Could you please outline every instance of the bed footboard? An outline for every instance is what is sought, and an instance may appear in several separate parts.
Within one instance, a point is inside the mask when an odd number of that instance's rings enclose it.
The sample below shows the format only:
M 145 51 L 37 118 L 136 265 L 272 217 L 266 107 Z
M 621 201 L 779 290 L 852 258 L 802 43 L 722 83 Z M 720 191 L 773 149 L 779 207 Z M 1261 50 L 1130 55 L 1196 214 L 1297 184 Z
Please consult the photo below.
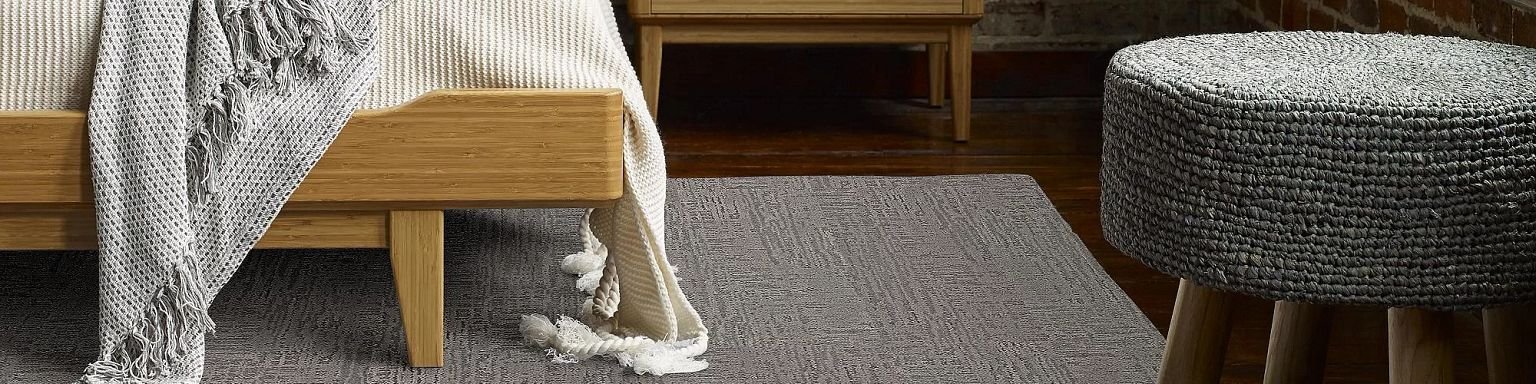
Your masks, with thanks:
M 258 248 L 390 248 L 407 337 L 410 365 L 427 367 L 443 365 L 443 245 L 442 210 L 470 208 L 595 207 L 607 206 L 623 195 L 623 107 L 619 90 L 436 90 L 398 108 L 358 111 L 258 244 Z M 0 211 L 0 250 L 88 250 L 97 248 L 84 113 L 79 111 L 0 111 Z

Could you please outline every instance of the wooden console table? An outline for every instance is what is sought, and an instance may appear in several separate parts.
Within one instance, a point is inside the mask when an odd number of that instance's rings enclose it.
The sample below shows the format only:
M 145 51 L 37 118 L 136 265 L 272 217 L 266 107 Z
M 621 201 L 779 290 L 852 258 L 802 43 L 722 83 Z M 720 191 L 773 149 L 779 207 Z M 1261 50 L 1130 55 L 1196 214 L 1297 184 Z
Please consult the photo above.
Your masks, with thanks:
M 657 112 L 663 44 L 672 44 L 927 44 L 930 62 L 930 103 L 937 106 L 943 105 L 947 61 L 953 105 L 954 140 L 967 141 L 970 135 L 972 27 L 983 15 L 983 0 L 630 0 L 629 11 L 640 28 L 640 70 L 646 98 L 653 115 Z

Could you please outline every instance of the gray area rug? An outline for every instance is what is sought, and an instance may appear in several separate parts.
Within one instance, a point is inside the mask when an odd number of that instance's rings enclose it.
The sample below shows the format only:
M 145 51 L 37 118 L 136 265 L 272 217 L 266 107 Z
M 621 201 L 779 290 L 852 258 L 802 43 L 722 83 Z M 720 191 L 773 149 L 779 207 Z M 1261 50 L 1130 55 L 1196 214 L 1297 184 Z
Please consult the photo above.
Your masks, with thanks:
M 1030 177 L 992 175 L 918 178 L 831 177 L 686 179 L 672 181 L 667 243 L 685 289 L 712 330 L 709 370 L 660 378 L 635 376 L 606 361 L 570 365 L 549 363 L 542 352 L 524 346 L 517 330 L 522 313 L 573 314 L 579 296 L 573 278 L 558 271 L 559 256 L 579 250 L 576 231 L 580 210 L 486 210 L 449 212 L 446 270 L 448 367 L 439 369 L 407 369 L 387 252 L 374 250 L 258 251 L 252 255 L 212 308 L 219 332 L 209 341 L 208 383 L 478 383 L 482 382 L 883 383 L 1139 383 L 1153 380 L 1163 342 L 1157 331 L 1098 266 Z M 15 383 L 64 383 L 94 357 L 96 345 L 96 260 L 90 253 L 0 252 L 0 330 L 0 381 Z

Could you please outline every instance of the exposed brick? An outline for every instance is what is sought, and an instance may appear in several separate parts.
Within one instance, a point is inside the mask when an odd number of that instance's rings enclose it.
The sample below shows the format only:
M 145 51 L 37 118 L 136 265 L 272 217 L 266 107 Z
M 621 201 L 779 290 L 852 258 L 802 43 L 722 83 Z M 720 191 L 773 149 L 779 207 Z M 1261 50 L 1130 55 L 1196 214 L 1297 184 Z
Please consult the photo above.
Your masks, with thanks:
M 1375 28 L 1379 26 L 1379 14 L 1377 0 L 1350 0 L 1347 13 L 1350 18 L 1357 23 L 1368 28 Z
M 1343 12 L 1345 11 L 1348 5 L 1348 0 L 1322 0 L 1322 5 L 1326 7 L 1330 8 L 1336 11 Z
M 1513 13 L 1513 37 L 1511 41 L 1515 44 L 1531 47 L 1536 47 L 1536 11 L 1515 10 Z
M 1047 5 L 1047 11 L 1055 35 L 1092 35 L 1101 36 L 1136 35 L 1141 33 L 1148 22 L 1157 21 L 1146 16 L 1155 5 L 1150 2 L 1128 2 L 1105 0 L 1097 0 L 1086 2 L 1053 2 Z
M 1435 8 L 1435 4 L 1436 0 L 1386 0 L 1397 2 L 1404 3 L 1404 5 L 1409 5 L 1416 6 L 1425 10 L 1432 10 Z M 1460 0 L 1438 0 L 1441 1 L 1462 1 Z
M 1379 29 L 1384 32 L 1408 32 L 1408 16 L 1405 9 L 1400 5 L 1390 0 L 1382 0 L 1380 4 L 1379 25 Z
M 978 24 L 977 33 L 981 35 L 996 36 L 1038 36 L 1044 34 L 1045 3 L 1034 1 L 1029 2 L 1013 1 L 1000 1 L 996 2 L 988 2 L 985 9 L 987 14 Z
M 1473 20 L 1473 5 L 1471 0 L 1436 0 L 1434 4 L 1434 9 L 1435 13 L 1450 22 L 1465 24 L 1471 24 Z
M 1504 42 L 1512 41 L 1512 29 L 1513 9 L 1511 5 L 1502 0 L 1473 0 L 1474 12 L 1474 21 L 1480 34 L 1495 41 Z
M 1309 6 L 1302 0 L 1286 0 L 1284 5 L 1285 9 L 1282 16 L 1280 24 L 1284 30 L 1302 30 L 1307 28 L 1309 24 L 1308 20 L 1309 12 Z
M 985 0 L 987 14 L 977 26 L 977 50 L 1054 49 L 1100 49 L 1118 46 L 1126 43 L 1187 34 L 1226 31 L 1255 21 L 1239 21 L 1227 15 L 1229 9 L 1240 7 L 1253 9 L 1259 7 L 1259 0 Z
M 1336 29 L 1337 22 L 1334 17 L 1318 9 L 1314 9 L 1310 11 L 1308 25 L 1311 30 L 1326 31 L 1332 31 Z

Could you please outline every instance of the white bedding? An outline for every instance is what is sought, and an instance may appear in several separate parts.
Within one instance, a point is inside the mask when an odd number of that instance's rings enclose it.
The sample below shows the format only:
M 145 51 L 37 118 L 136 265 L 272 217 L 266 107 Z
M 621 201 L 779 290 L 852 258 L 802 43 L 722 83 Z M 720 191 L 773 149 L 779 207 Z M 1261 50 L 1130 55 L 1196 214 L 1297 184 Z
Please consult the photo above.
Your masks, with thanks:
M 527 39 L 489 39 L 498 33 L 513 32 L 496 14 L 482 13 L 478 19 L 447 19 L 434 12 L 430 1 L 400 1 L 384 10 L 378 38 L 381 70 L 362 107 L 375 108 L 400 104 L 434 88 L 510 88 L 516 80 L 502 75 L 517 72 L 514 68 L 567 65 L 573 47 L 560 41 L 531 41 Z M 85 109 L 89 96 L 98 36 L 100 2 L 88 0 L 0 0 L 0 20 L 25 22 L 0 23 L 0 110 Z

